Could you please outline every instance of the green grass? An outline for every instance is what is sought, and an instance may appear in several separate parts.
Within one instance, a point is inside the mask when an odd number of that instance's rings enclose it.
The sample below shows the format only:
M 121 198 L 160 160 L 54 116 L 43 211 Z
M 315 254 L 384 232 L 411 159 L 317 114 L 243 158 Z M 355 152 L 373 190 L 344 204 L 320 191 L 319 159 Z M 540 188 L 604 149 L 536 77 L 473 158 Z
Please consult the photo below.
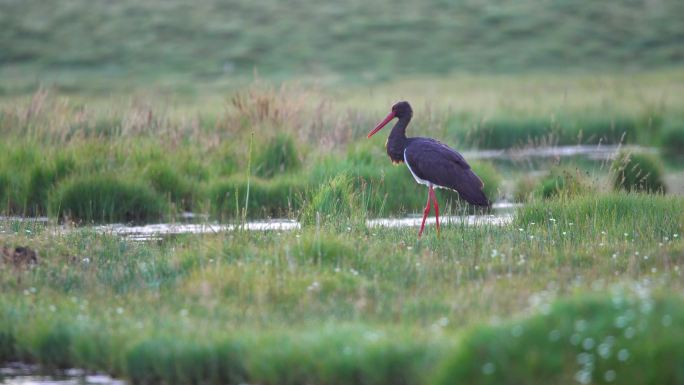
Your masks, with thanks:
M 271 125 L 262 126 L 263 121 L 277 118 L 260 115 L 243 102 L 239 105 L 242 110 L 231 111 L 220 127 L 206 128 L 210 132 L 187 132 L 182 124 L 165 128 L 146 121 L 140 126 L 124 127 L 122 133 L 105 137 L 90 137 L 85 131 L 72 131 L 73 125 L 55 125 L 54 120 L 76 120 L 77 108 L 64 110 L 53 100 L 30 122 L 31 134 L 27 137 L 22 122 L 11 119 L 4 123 L 3 130 L 7 135 L 0 147 L 0 183 L 1 213 L 19 215 L 48 215 L 82 221 L 137 221 L 172 220 L 185 210 L 211 214 L 215 218 L 227 220 L 242 216 L 246 203 L 247 215 L 252 218 L 279 217 L 298 217 L 301 210 L 331 178 L 342 173 L 349 175 L 361 207 L 371 215 L 400 215 L 419 211 L 425 203 L 427 191 L 416 183 L 406 168 L 391 165 L 382 146 L 372 141 L 349 143 L 348 150 L 337 149 L 305 151 L 312 143 L 295 141 L 289 132 L 298 121 L 284 120 L 279 123 L 284 131 L 269 139 Z M 472 166 L 485 183 L 485 192 L 492 201 L 499 197 L 501 176 L 491 163 L 472 162 Z M 243 119 L 257 123 L 250 187 L 247 201 L 248 138 L 244 134 Z M 454 192 L 439 191 L 438 195 L 443 207 L 462 208 Z M 216 141 L 214 135 L 224 135 L 224 130 L 233 130 L 232 137 Z M 142 201 L 151 202 L 149 210 L 141 206 Z M 283 103 L 285 99 L 275 98 L 268 103 Z M 268 91 L 251 97 L 270 97 Z M 107 202 L 98 200 L 107 197 Z
M 0 101 L 0 203 L 0 213 L 14 215 L 62 215 L 54 203 L 68 186 L 108 174 L 147 191 L 160 202 L 155 215 L 126 213 L 133 200 L 102 208 L 71 210 L 72 219 L 79 221 L 103 220 L 114 217 L 121 219 L 175 221 L 183 211 L 191 211 L 227 221 L 242 217 L 245 209 L 250 218 L 298 217 L 322 185 L 341 173 L 347 174 L 367 216 L 398 216 L 420 212 L 426 203 L 425 187 L 416 184 L 405 166 L 391 166 L 384 151 L 382 138 L 365 139 L 365 134 L 385 114 L 390 103 L 381 104 L 377 101 L 396 97 L 415 87 L 415 117 L 408 134 L 435 137 L 464 153 L 477 146 L 515 148 L 542 145 L 626 142 L 650 145 L 663 142 L 660 136 L 669 133 L 679 122 L 680 71 L 665 71 L 628 77 L 538 75 L 520 78 L 502 77 L 450 77 L 437 84 L 435 78 L 416 85 L 411 78 L 377 87 L 377 98 L 366 95 L 367 91 L 351 86 L 335 91 L 290 83 L 278 85 L 258 80 L 248 87 L 227 91 L 229 102 L 218 106 L 211 92 L 187 105 L 163 98 L 145 104 L 136 93 L 89 100 L 82 95 L 67 99 L 55 89 L 41 88 L 29 100 L 15 95 Z M 485 183 L 485 192 L 491 200 L 507 196 L 521 171 L 543 171 L 560 162 L 556 159 L 485 163 L 467 158 Z M 600 186 L 606 175 L 600 162 L 563 162 L 562 166 L 588 171 Z M 445 213 L 467 211 L 453 192 L 438 191 L 438 198 Z M 521 95 L 513 100 L 492 99 L 492 93 Z M 562 101 L 548 89 L 568 90 Z M 250 196 L 247 200 L 247 175 L 250 174 Z M 660 89 L 672 96 L 662 99 Z M 607 85 L 596 90 L 596 82 Z M 456 109 L 449 100 L 458 102 Z
M 272 0 L 256 4 L 243 0 L 229 4 L 211 0 L 190 8 L 180 1 L 140 3 L 129 0 L 112 4 L 83 1 L 57 2 L 46 8 L 40 1 L 5 3 L 1 9 L 3 30 L 0 36 L 2 78 L 14 80 L 3 84 L 2 93 L 22 92 L 41 81 L 55 82 L 66 92 L 87 88 L 106 93 L 109 87 L 130 87 L 142 80 L 168 83 L 169 76 L 210 83 L 227 77 L 251 76 L 255 68 L 271 77 L 310 76 L 329 77 L 339 73 L 356 81 L 379 81 L 406 74 L 444 74 L 456 71 L 512 73 L 558 69 L 569 71 L 621 68 L 636 69 L 664 67 L 681 64 L 683 53 L 680 42 L 683 29 L 678 17 L 683 11 L 680 1 L 670 0 L 654 3 L 619 1 L 607 5 L 589 1 L 564 0 L 542 5 L 534 1 L 507 3 L 472 4 L 466 1 L 444 3 L 436 0 L 421 3 L 359 2 L 330 5 L 308 0 L 294 6 Z
M 535 192 L 541 179 L 542 178 L 537 178 L 527 175 L 525 175 L 517 179 L 513 188 L 513 201 L 521 203 L 527 202 L 535 198 Z
M 265 178 L 269 178 L 286 173 L 290 173 L 300 168 L 299 154 L 293 139 L 285 134 L 279 133 L 267 143 L 259 148 L 255 161 L 254 171 L 256 175 Z
M 662 145 L 665 153 L 670 156 L 680 157 L 684 156 L 684 122 L 680 121 L 672 120 L 667 126 L 663 128 Z
M 183 175 L 170 166 L 168 163 L 154 163 L 145 169 L 144 178 L 158 194 L 164 197 L 169 201 L 174 203 L 180 209 L 191 211 L 199 199 L 195 198 L 196 192 L 196 188 L 187 176 Z
M 45 160 L 51 163 L 36 164 L 28 176 L 26 205 L 29 210 L 27 214 L 35 216 L 46 213 L 49 196 L 49 194 L 56 187 L 57 183 L 69 175 L 74 168 L 75 162 L 72 158 L 58 155 L 54 158 Z
M 648 154 L 631 153 L 626 151 L 621 151 L 616 157 L 611 166 L 613 187 L 617 190 L 638 191 L 643 191 L 653 193 L 662 193 L 666 192 L 666 188 L 664 180 L 664 166 L 662 162 L 658 157 Z
M 554 178 L 549 199 L 528 204 L 516 213 L 512 224 L 500 226 L 443 222 L 440 236 L 430 229 L 417 241 L 415 228 L 368 228 L 362 224 L 367 217 L 417 214 L 425 204 L 427 189 L 416 184 L 406 167 L 391 165 L 384 151 L 384 137 L 364 137 L 397 99 L 411 100 L 415 113 L 408 135 L 435 137 L 459 150 L 586 144 L 625 143 L 672 148 L 681 119 L 682 93 L 680 2 L 669 0 L 660 3 L 526 2 L 480 6 L 457 3 L 253 4 L 208 2 L 189 7 L 176 1 L 139 4 L 127 0 L 115 4 L 15 2 L 0 5 L 0 84 L 0 214 L 50 216 L 50 223 L 0 219 L 0 247 L 28 246 L 39 252 L 38 266 L 13 266 L 0 259 L 0 362 L 33 362 L 51 370 L 73 367 L 106 372 L 136 384 L 330 384 L 551 383 L 604 382 L 681 383 L 684 203 L 679 196 L 620 193 L 556 194 L 561 184 Z M 54 226 L 61 215 L 77 221 L 173 221 L 182 210 L 210 214 L 208 221 L 279 216 L 303 221 L 299 230 L 183 235 L 142 243 L 84 227 Z M 603 162 L 551 160 L 475 161 L 468 157 L 491 199 L 504 195 L 516 177 L 556 166 L 588 171 L 601 182 L 609 170 Z M 437 191 L 443 214 L 468 212 L 453 192 Z M 609 340 L 613 344 L 610 358 L 600 356 Z M 258 77 L 302 80 L 269 83 Z M 396 60 L 407 45 L 413 53 Z M 628 350 L 626 361 L 619 361 L 620 349 Z M 548 340 L 558 334 L 564 343 Z
M 568 224 L 572 223 L 579 228 L 594 231 L 608 231 L 608 227 L 617 232 L 623 229 L 631 236 L 638 233 L 644 226 L 638 225 L 640 221 L 651 224 L 659 229 L 662 235 L 666 236 L 671 232 L 677 232 L 681 216 L 684 215 L 684 205 L 680 197 L 663 197 L 655 199 L 646 194 L 611 194 L 613 195 L 583 196 L 572 198 L 562 197 L 558 200 L 531 203 L 518 213 L 515 221 L 520 225 L 527 225 L 531 223 L 541 223 L 553 226 L 559 222 Z
M 163 196 L 158 194 L 141 182 L 132 182 L 126 181 L 119 177 L 108 175 L 99 175 L 65 181 L 54 193 L 49 202 L 51 215 L 58 218 L 68 217 L 73 220 L 103 222 L 125 222 L 132 223 L 148 222 L 159 220 L 165 211 L 166 203 Z
M 624 298 L 620 292 L 610 296 L 591 296 L 575 298 L 555 304 L 536 316 L 529 319 L 508 322 L 504 325 L 481 327 L 473 331 L 440 370 L 435 384 L 467 383 L 472 384 L 505 384 L 591 383 L 607 384 L 616 382 L 623 384 L 679 384 L 684 382 L 684 371 L 680 365 L 684 360 L 684 329 L 672 325 L 684 322 L 684 303 L 678 297 L 652 298 Z
M 562 196 L 570 196 L 586 194 L 595 192 L 596 188 L 588 181 L 588 177 L 581 170 L 557 167 L 551 170 L 548 175 L 542 178 L 535 190 L 535 195 L 541 198 L 547 199 L 551 197 Z
M 618 381 L 641 383 L 680 383 L 682 292 L 684 201 L 678 196 L 614 194 L 556 198 L 522 207 L 511 225 L 470 227 L 456 223 L 443 223 L 441 237 L 429 231 L 421 241 L 416 239 L 415 228 L 340 228 L 334 221 L 289 232 L 233 232 L 205 235 L 183 235 L 158 242 L 140 243 L 83 228 L 65 232 L 54 232 L 51 224 L 0 221 L 4 244 L 35 248 L 42 258 L 36 267 L 14 267 L 0 264 L 0 362 L 17 360 L 40 363 L 47 368 L 81 367 L 104 371 L 137 383 L 234 383 L 295 384 L 299 383 L 436 384 L 458 379 L 475 383 L 573 382 L 576 373 L 589 368 L 577 359 L 592 338 L 593 377 L 599 384 L 612 369 Z M 611 334 L 611 355 L 606 359 L 600 357 Z M 625 362 L 618 359 L 621 349 L 630 352 Z M 550 335 L 561 337 L 557 343 L 548 339 Z
M 318 226 L 322 225 L 334 226 L 341 229 L 351 225 L 358 226 L 365 226 L 365 220 L 367 215 L 360 197 L 359 193 L 355 192 L 355 188 L 352 178 L 345 174 L 341 173 L 320 185 L 318 191 L 316 191 L 303 209 L 300 219 L 301 225 L 310 226 Z
M 268 180 L 257 178 L 251 178 L 249 186 L 249 200 L 246 208 L 248 217 L 253 218 L 282 217 L 291 216 L 299 210 L 307 195 L 307 186 L 296 176 L 283 176 Z M 221 218 L 227 218 L 240 217 L 245 206 L 247 193 L 247 176 L 241 175 L 236 175 L 228 179 L 217 181 L 209 187 L 209 195 L 210 205 L 214 213 Z
M 480 148 L 508 148 L 514 146 L 524 146 L 532 144 L 546 144 L 569 145 L 582 144 L 589 145 L 631 143 L 644 142 L 644 138 L 639 138 L 639 133 L 651 129 L 648 122 L 642 122 L 635 118 L 626 116 L 614 117 L 605 114 L 593 116 L 551 116 L 547 118 L 531 117 L 524 119 L 512 116 L 479 122 L 472 126 L 461 126 L 462 122 L 454 121 L 448 127 L 450 134 L 460 142 L 466 145 Z

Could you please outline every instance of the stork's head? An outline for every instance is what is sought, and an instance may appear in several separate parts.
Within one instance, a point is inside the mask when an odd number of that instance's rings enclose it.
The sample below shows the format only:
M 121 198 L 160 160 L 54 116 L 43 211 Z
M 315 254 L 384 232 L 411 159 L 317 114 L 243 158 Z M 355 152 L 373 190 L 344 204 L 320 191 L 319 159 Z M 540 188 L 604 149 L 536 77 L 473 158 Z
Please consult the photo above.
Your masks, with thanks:
M 401 119 L 408 118 L 409 120 L 412 116 L 412 109 L 410 105 L 407 101 L 401 101 L 393 104 L 391 111 L 382 122 L 381 122 L 369 133 L 367 137 L 369 138 L 379 131 L 381 129 L 395 117 Z

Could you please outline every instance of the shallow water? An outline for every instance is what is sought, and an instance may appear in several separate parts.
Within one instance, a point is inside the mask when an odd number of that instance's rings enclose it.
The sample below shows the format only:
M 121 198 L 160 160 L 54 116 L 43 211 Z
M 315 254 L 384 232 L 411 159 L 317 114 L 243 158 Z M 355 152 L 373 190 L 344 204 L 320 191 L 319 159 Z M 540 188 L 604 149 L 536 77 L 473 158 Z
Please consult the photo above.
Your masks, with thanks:
M 184 234 L 205 234 L 229 232 L 238 229 L 253 231 L 261 231 L 274 230 L 281 231 L 299 229 L 300 225 L 298 222 L 286 219 L 272 219 L 274 220 L 248 222 L 244 224 L 220 224 L 216 223 L 194 224 L 175 223 L 171 224 L 155 224 L 136 226 L 129 226 L 121 224 L 115 224 L 95 226 L 92 228 L 96 231 L 104 233 L 110 233 L 125 237 L 132 240 L 156 240 L 160 239 L 164 236 Z
M 288 231 L 300 229 L 301 225 L 297 221 L 288 219 L 274 219 L 270 220 L 253 221 L 242 224 L 198 223 L 165 223 L 142 225 L 108 224 L 91 226 L 93 230 L 100 233 L 113 234 L 132 240 L 147 241 L 161 240 L 165 237 L 183 234 L 218 234 L 237 230 L 258 231 Z M 440 223 L 472 226 L 483 225 L 504 225 L 512 222 L 514 210 L 522 204 L 506 202 L 497 202 L 492 207 L 493 214 L 452 216 L 440 216 Z M 367 221 L 367 227 L 419 227 L 423 217 L 417 214 L 402 218 L 375 218 Z M 8 223 L 14 221 L 39 223 L 47 226 L 48 218 L 28 218 L 0 217 L 0 233 L 12 232 L 9 226 L 3 226 L 2 222 Z M 71 231 L 74 227 L 58 226 L 52 230 L 62 234 Z M 432 213 L 425 224 L 435 224 L 435 219 Z
M 16 363 L 0 368 L 0 385 L 127 385 L 125 381 L 115 379 L 107 375 L 87 373 L 80 369 L 69 369 L 58 375 L 48 375 L 40 374 L 40 368 L 35 365 L 29 365 Z
M 555 158 L 579 156 L 585 156 L 587 159 L 600 161 L 613 159 L 617 153 L 622 148 L 629 148 L 630 151 L 639 152 L 657 152 L 657 149 L 648 147 L 638 146 L 606 145 L 576 145 L 572 146 L 558 146 L 538 147 L 534 146 L 530 147 L 494 150 L 487 150 L 465 151 L 463 154 L 466 159 L 484 159 L 507 160 L 518 160 L 528 158 Z
M 275 219 L 266 221 L 254 221 L 243 224 L 222 224 L 214 223 L 192 224 L 184 223 L 162 224 L 155 224 L 136 226 L 129 226 L 121 224 L 113 224 L 94 226 L 93 229 L 98 232 L 115 234 L 133 240 L 147 241 L 152 240 L 159 240 L 166 236 L 182 234 L 205 234 L 229 232 L 239 229 L 251 231 L 286 231 L 299 229 L 301 225 L 296 221 L 287 219 Z M 440 223 L 466 225 L 472 226 L 477 225 L 504 225 L 512 222 L 514 209 L 520 206 L 519 204 L 504 202 L 500 202 L 493 205 L 494 214 L 481 215 L 448 216 L 440 217 Z M 403 218 L 383 218 L 371 219 L 367 221 L 367 227 L 419 227 L 423 216 L 415 215 Z M 435 218 L 431 215 L 425 223 L 429 224 L 435 224 Z
M 511 222 L 513 218 L 513 214 L 508 213 L 499 215 L 478 215 L 456 216 L 450 216 L 440 217 L 440 224 L 451 224 L 471 226 L 484 225 L 491 225 L 498 226 L 505 225 Z M 417 227 L 421 225 L 422 221 L 422 217 L 417 217 L 399 218 L 384 218 L 368 220 L 366 224 L 370 227 Z M 436 219 L 431 216 L 426 221 L 426 225 L 435 225 Z

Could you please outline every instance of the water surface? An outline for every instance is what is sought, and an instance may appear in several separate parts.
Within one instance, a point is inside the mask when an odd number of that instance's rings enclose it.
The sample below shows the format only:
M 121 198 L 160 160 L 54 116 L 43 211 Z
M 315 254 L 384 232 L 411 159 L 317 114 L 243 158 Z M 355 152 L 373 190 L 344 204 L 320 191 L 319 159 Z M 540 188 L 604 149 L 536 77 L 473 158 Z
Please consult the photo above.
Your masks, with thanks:
M 464 151 L 463 154 L 466 159 L 518 160 L 529 158 L 557 158 L 581 156 L 591 160 L 601 161 L 614 159 L 616 155 L 623 147 L 633 152 L 647 152 L 652 153 L 657 152 L 656 148 L 647 147 L 632 145 L 628 146 L 618 145 L 573 145 L 571 146 L 534 146 L 518 148 L 484 150 Z
M 38 366 L 18 363 L 14 363 L 0 368 L 0 385 L 128 385 L 125 381 L 115 379 L 105 374 L 98 374 L 88 373 L 80 369 L 69 369 L 57 375 L 50 375 L 42 374 Z
M 121 224 L 111 224 L 95 226 L 92 228 L 98 232 L 114 234 L 133 240 L 159 240 L 166 236 L 182 234 L 216 234 L 239 230 L 256 231 L 288 231 L 300 229 L 301 225 L 297 221 L 289 219 L 274 219 L 261 221 L 253 221 L 242 224 L 196 223 L 166 223 L 132 226 Z M 447 216 L 440 217 L 440 224 L 453 224 L 473 226 L 480 225 L 504 225 L 512 222 L 514 210 L 521 204 L 505 202 L 500 202 L 493 205 L 493 214 L 477 215 Z M 380 218 L 367 220 L 367 227 L 419 227 L 423 217 L 417 214 L 402 218 Z M 435 224 L 435 217 L 431 214 L 426 223 Z

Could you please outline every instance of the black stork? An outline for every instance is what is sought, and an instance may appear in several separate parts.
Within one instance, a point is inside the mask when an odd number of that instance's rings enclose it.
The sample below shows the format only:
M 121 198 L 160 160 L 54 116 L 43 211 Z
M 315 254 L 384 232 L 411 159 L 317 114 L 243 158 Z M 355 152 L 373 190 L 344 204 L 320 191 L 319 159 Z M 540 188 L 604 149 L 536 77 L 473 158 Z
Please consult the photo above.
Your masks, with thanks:
M 458 192 L 461 198 L 473 205 L 482 206 L 490 206 L 489 202 L 483 191 L 484 184 L 481 180 L 473 171 L 461 154 L 444 144 L 432 138 L 416 137 L 406 137 L 406 129 L 412 117 L 413 112 L 409 102 L 401 101 L 392 106 L 392 110 L 383 121 L 378 124 L 366 137 L 370 138 L 394 118 L 399 119 L 393 128 L 386 143 L 387 153 L 393 163 L 405 163 L 413 176 L 417 183 L 427 185 L 429 189 L 427 203 L 418 235 L 419 239 L 423 232 L 427 216 L 431 208 L 431 202 L 434 202 L 437 231 L 439 235 L 439 209 L 437 200 L 433 188 L 441 188 L 450 189 Z

